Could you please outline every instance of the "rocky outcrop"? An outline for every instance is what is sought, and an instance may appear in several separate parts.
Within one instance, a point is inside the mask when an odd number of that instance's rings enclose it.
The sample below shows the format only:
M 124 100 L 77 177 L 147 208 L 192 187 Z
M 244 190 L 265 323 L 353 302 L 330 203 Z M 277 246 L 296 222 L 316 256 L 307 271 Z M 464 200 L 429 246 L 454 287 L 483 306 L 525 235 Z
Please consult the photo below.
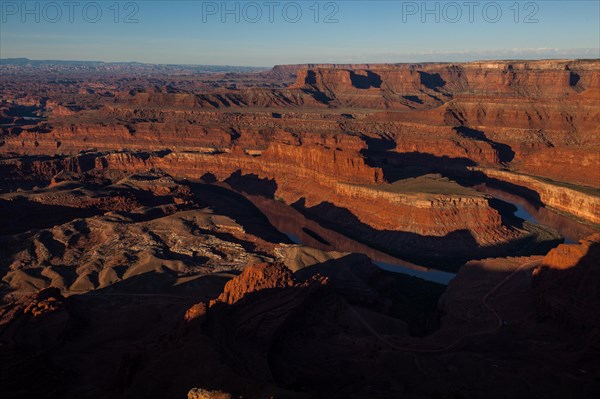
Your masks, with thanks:
M 0 325 L 5 325 L 13 321 L 16 317 L 20 315 L 34 319 L 39 318 L 51 313 L 64 309 L 65 303 L 65 299 L 58 288 L 54 287 L 49 287 L 35 294 L 28 296 L 17 301 L 19 305 L 14 307 L 9 311 L 2 314 Z
M 38 292 L 28 294 L 20 293 L 9 301 L 0 307 L 0 341 L 5 345 L 15 345 L 27 348 L 31 347 L 41 350 L 53 349 L 59 346 L 64 339 L 67 332 L 71 326 L 71 312 L 67 305 L 67 300 L 56 287 L 49 287 Z
M 564 270 L 573 268 L 582 262 L 588 254 L 591 262 L 598 255 L 596 247 L 600 241 L 600 234 L 595 234 L 583 240 L 578 244 L 564 244 L 550 251 L 543 259 L 542 264 L 538 270 L 538 275 L 544 267 L 554 270 Z
M 294 282 L 291 271 L 282 265 L 278 264 L 261 263 L 249 266 L 245 268 L 241 275 L 231 280 L 226 284 L 223 293 L 211 304 L 219 303 L 223 303 L 231 305 L 237 302 L 250 293 L 267 289 L 285 288 L 293 286 Z
M 211 391 L 199 388 L 192 388 L 188 393 L 187 399 L 232 399 L 233 397 L 228 393 L 220 391 Z
M 577 244 L 563 244 L 552 250 L 545 256 L 540 266 L 535 270 L 533 278 L 533 290 L 536 302 L 541 314 L 545 317 L 556 320 L 571 328 L 582 331 L 590 340 L 588 344 L 600 348 L 600 286 L 600 234 L 595 234 Z

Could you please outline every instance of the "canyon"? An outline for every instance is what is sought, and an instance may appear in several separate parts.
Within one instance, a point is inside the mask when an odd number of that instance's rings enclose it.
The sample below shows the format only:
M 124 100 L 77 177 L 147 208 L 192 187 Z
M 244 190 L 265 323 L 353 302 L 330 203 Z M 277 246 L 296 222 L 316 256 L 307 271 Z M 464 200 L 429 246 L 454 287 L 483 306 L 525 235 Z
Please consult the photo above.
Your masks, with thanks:
M 2 65 L 0 100 L 0 344 L 2 396 L 121 398 L 145 397 L 280 398 L 503 397 L 535 394 L 586 397 L 598 394 L 599 314 L 600 166 L 600 59 L 404 64 L 310 64 L 277 66 L 269 70 L 225 70 L 120 66 L 117 74 L 91 68 Z

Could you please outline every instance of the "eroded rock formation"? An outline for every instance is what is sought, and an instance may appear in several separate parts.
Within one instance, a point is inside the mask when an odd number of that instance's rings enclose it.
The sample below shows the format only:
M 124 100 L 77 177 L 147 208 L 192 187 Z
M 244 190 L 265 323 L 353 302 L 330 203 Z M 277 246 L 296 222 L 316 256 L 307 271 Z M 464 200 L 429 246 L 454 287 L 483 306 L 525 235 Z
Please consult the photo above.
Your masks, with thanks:
M 600 257 L 600 235 L 596 234 L 585 239 L 578 244 L 563 244 L 552 250 L 545 256 L 541 264 L 535 271 L 533 284 L 536 301 L 544 316 L 560 321 L 568 327 L 581 331 L 582 336 L 589 340 L 588 344 L 600 348 L 600 315 L 598 305 L 600 299 L 598 287 L 600 281 L 598 261 Z

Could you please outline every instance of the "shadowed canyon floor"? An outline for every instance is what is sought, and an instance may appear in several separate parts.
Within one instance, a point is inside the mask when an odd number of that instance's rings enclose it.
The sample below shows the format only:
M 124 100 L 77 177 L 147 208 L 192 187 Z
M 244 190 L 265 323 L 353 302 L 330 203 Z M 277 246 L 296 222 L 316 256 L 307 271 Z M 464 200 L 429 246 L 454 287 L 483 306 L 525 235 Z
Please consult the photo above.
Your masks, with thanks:
M 273 70 L 224 72 L 120 69 L 120 77 L 75 67 L 67 72 L 43 66 L 1 65 L 0 120 L 0 396 L 8 398 L 416 398 L 595 397 L 600 394 L 600 252 L 600 60 L 553 60 L 480 62 L 462 64 L 318 65 L 277 66 Z

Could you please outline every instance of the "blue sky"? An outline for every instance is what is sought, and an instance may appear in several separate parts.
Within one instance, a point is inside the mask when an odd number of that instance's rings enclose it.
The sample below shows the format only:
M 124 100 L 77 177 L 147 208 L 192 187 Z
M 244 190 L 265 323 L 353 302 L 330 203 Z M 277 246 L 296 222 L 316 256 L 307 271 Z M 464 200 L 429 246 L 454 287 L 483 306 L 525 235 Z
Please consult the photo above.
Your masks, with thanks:
M 2 0 L 0 20 L 0 58 L 12 58 L 126 61 L 165 63 L 269 66 L 288 63 L 460 61 L 483 59 L 600 58 L 600 1 L 456 1 L 327 1 L 214 1 L 76 1 L 77 5 L 66 5 L 65 0 L 28 2 Z

